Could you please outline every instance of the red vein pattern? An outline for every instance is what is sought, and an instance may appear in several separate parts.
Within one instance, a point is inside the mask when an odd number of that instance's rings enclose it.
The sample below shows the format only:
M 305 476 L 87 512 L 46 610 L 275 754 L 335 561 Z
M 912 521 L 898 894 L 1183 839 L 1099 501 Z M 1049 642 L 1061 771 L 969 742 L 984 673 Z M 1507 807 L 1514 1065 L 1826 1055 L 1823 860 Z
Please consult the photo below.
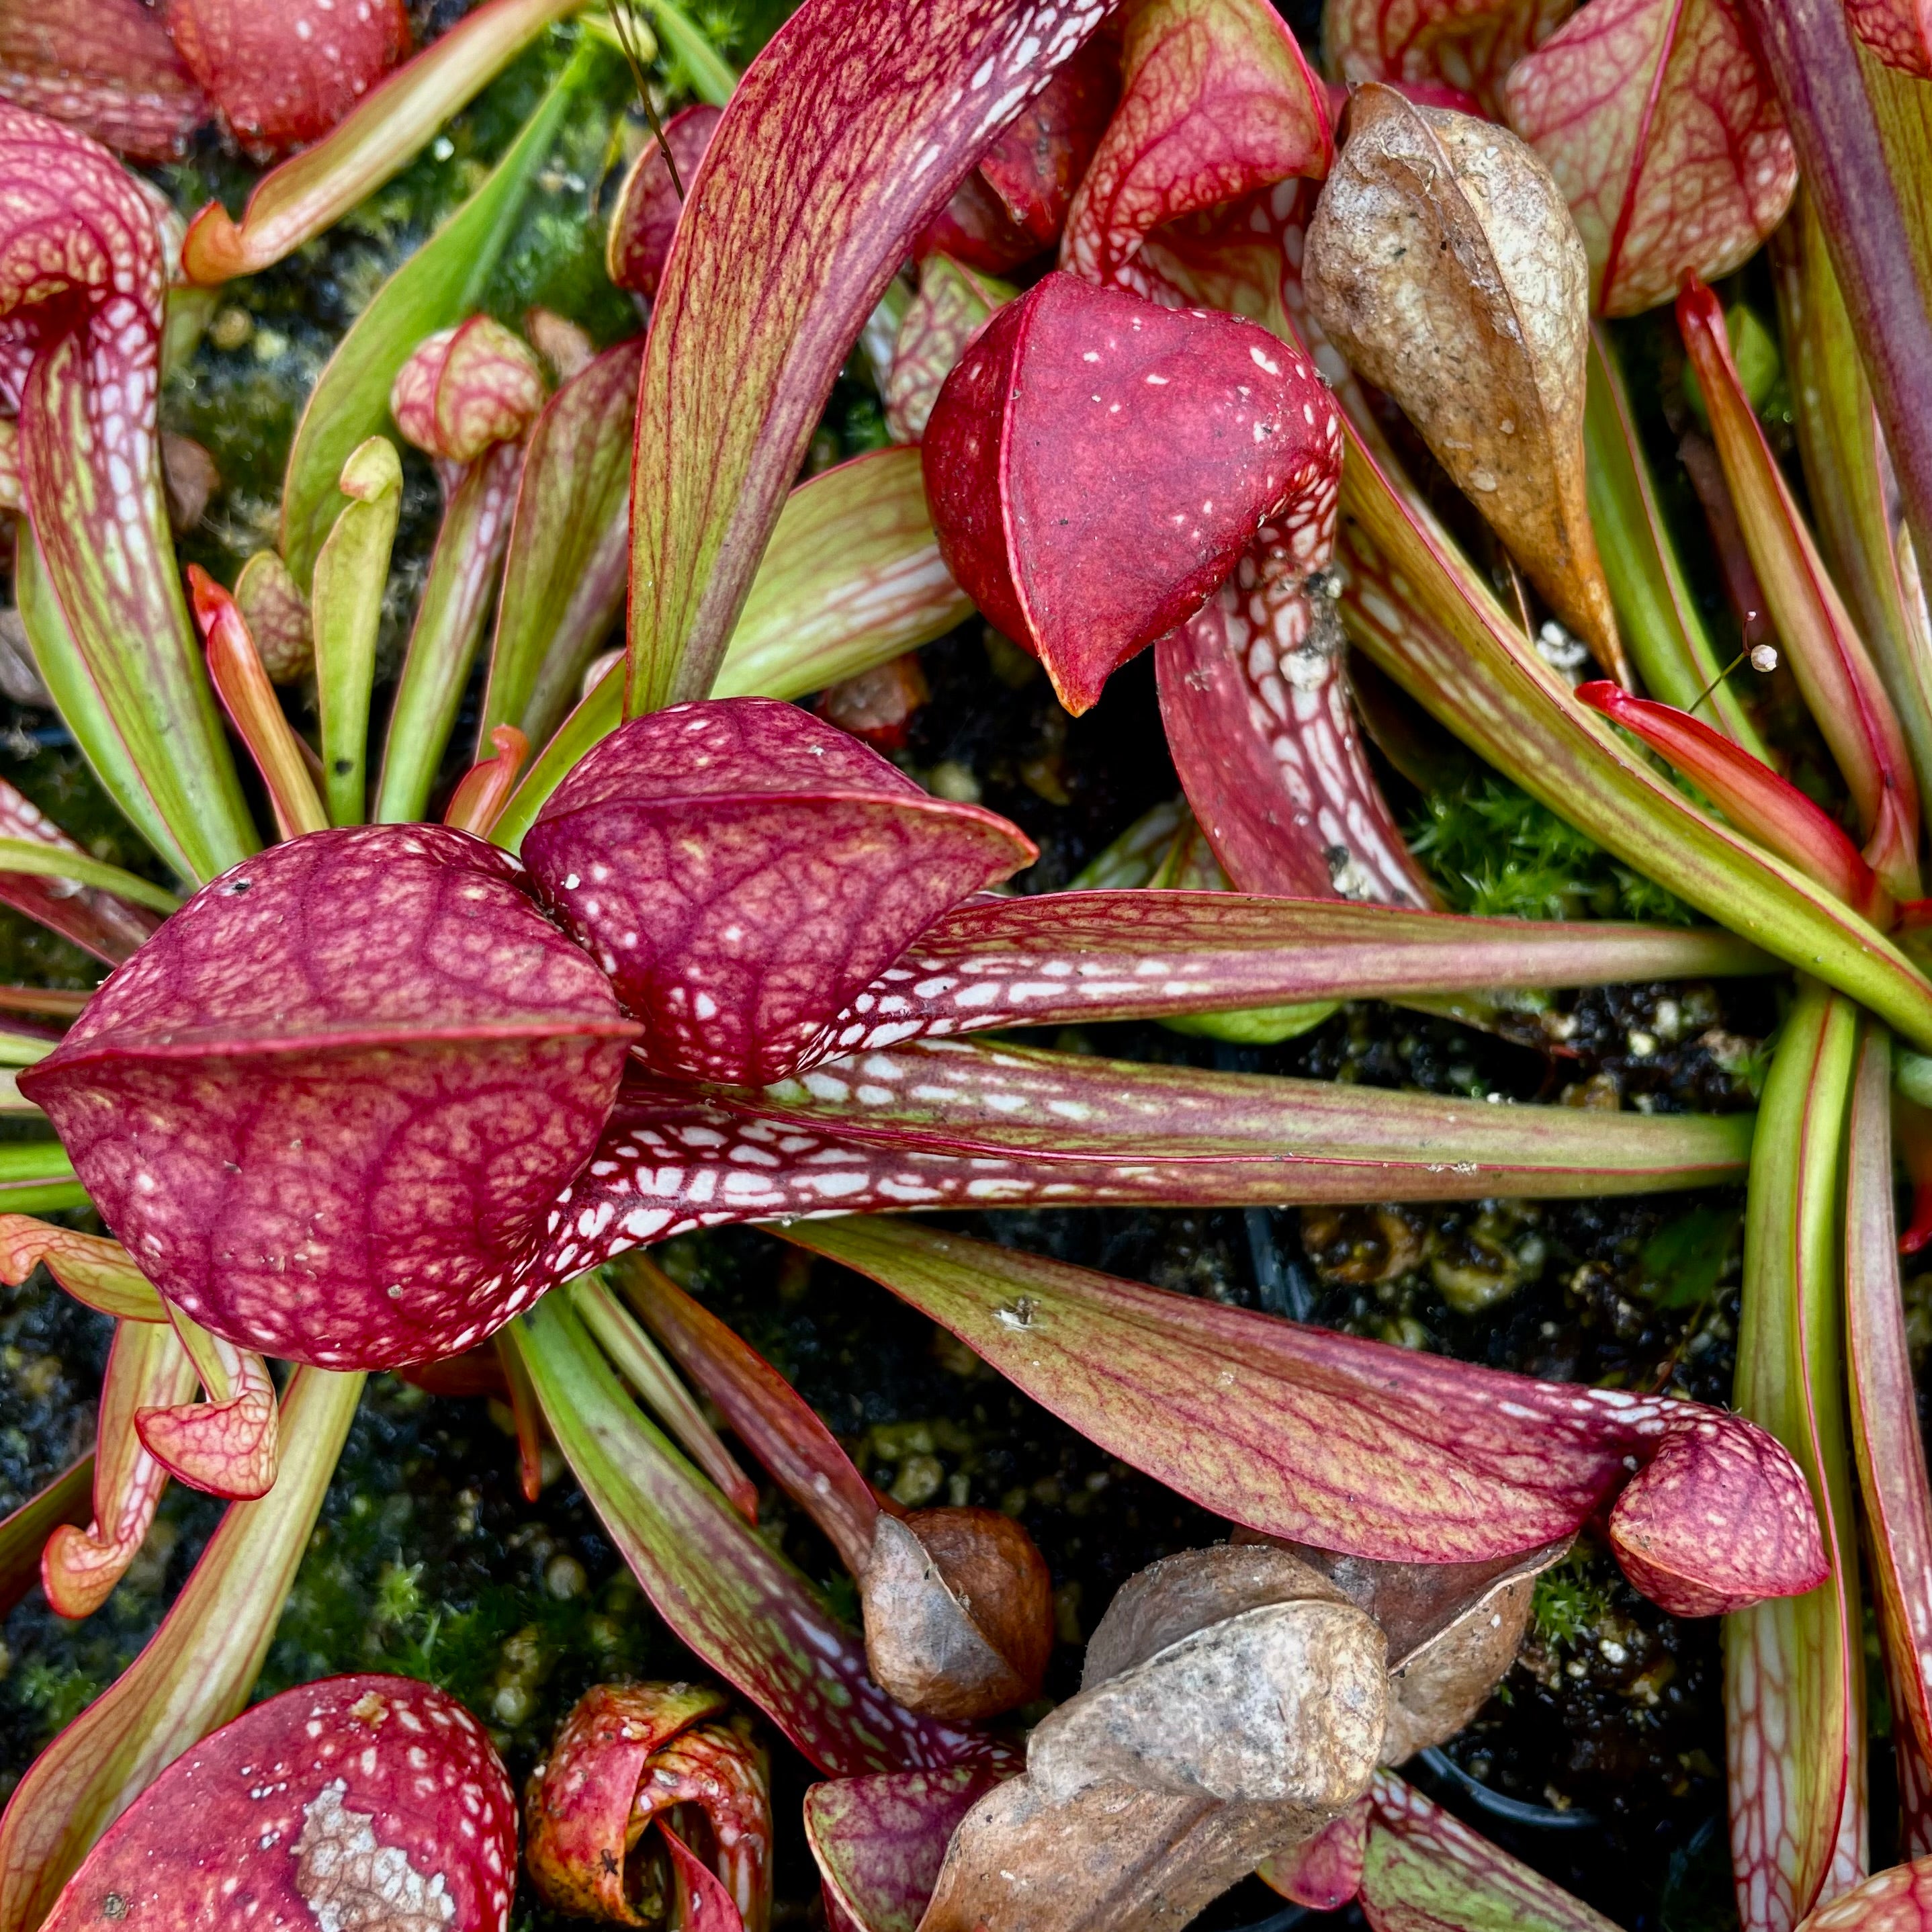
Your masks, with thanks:
M 1534 1928 L 1537 1932 L 1616 1932 L 1611 1922 L 1484 1838 L 1393 1773 L 1379 1772 L 1375 1779 L 1361 1888 L 1365 1915 L 1378 1932 L 1420 1932 L 1423 1928 L 1487 1925 Z
M 532 904 L 515 860 L 461 832 L 414 824 L 320 832 L 246 861 L 200 893 L 102 990 L 54 1053 L 20 1076 L 54 1119 L 101 1210 L 145 1274 L 199 1322 L 242 1347 L 328 1366 L 387 1365 L 460 1352 L 523 1305 L 508 1278 L 538 1240 L 545 1209 L 597 1144 L 636 1026 L 621 1016 L 605 979 Z
M 1846 1210 L 1846 1335 L 1853 1438 L 1866 1531 L 1866 1551 L 1892 1705 L 1908 1850 L 1932 1851 L 1926 1768 L 1932 1762 L 1932 1490 L 1919 1432 L 1900 1280 L 1892 1180 L 1890 1054 L 1884 1034 L 1872 1031 L 1862 1042 L 1848 1140 Z
M 1154 227 L 1292 176 L 1326 175 L 1334 152 L 1327 101 L 1292 33 L 1267 0 L 1142 0 L 1124 10 L 1123 94 L 1070 209 L 1061 248 L 1062 265 L 1093 283 L 1118 284 L 1120 270 Z
M 1509 123 L 1538 150 L 1569 202 L 1590 259 L 1596 307 L 1606 315 L 1630 315 L 1672 298 L 1686 272 L 1713 280 L 1748 259 L 1783 218 L 1796 188 L 1798 166 L 1771 80 L 1756 57 L 1730 0 L 1592 0 L 1568 23 L 1510 71 L 1505 90 Z
M 835 1012 L 946 909 L 1031 860 L 1036 849 L 1014 826 L 986 810 L 933 798 L 879 754 L 793 705 L 763 699 L 742 699 L 669 708 L 633 721 L 603 740 L 571 770 L 523 838 L 523 854 L 558 922 L 610 977 L 625 1010 L 646 1022 L 638 1055 L 660 1077 L 756 1085 L 789 1073 Z
M 633 500 L 628 711 L 633 715 L 709 690 L 763 551 L 838 371 L 917 232 L 939 212 L 1000 130 L 1100 24 L 1104 0 L 806 0 L 744 74 L 693 183 L 658 294 L 640 387 Z
M 1809 1916 L 1802 1923 L 1801 1932 L 1924 1932 L 1932 1922 L 1932 1858 L 1922 1858 L 1876 1874 Z
M 1112 1453 L 1246 1528 L 1351 1554 L 1399 1561 L 1472 1562 L 1514 1553 L 1568 1534 L 1687 1429 L 1719 1431 L 1752 1447 L 1774 1478 L 1750 1498 L 1725 1497 L 1782 1522 L 1760 1550 L 1770 1562 L 1751 1580 L 1754 1592 L 1788 1596 L 1813 1588 L 1823 1570 L 1816 1524 L 1791 1462 L 1749 1421 L 1700 1405 L 1507 1375 L 1178 1294 L 898 1220 L 856 1217 L 785 1228 L 784 1238 L 872 1278 L 952 1332 L 1028 1395 Z M 1680 1515 L 1677 1554 L 1694 1565 L 1711 1541 L 1707 1519 L 1696 1509 Z M 1733 1584 L 1730 1552 L 1716 1557 Z
M 1330 896 L 1415 907 L 1436 904 L 1435 890 L 1408 851 L 1367 764 L 1352 710 L 1346 670 L 1346 645 L 1324 579 L 1274 562 L 1258 544 L 1198 614 L 1159 642 L 1156 655 L 1162 713 L 1171 752 L 1196 818 L 1220 864 L 1240 891 L 1294 897 Z M 1330 500 L 1322 554 L 1332 548 L 1334 504 Z
M 224 1393 L 211 1388 L 204 1402 L 136 1410 L 133 1420 L 142 1444 L 167 1474 L 194 1488 L 234 1500 L 254 1500 L 268 1492 L 278 1474 L 279 1408 L 274 1386 L 262 1358 L 210 1335 L 204 1343 L 214 1358 L 206 1372 L 222 1376 Z
M 910 1932 L 929 1901 L 953 1828 L 998 1778 L 982 1766 L 960 1766 L 937 1772 L 916 1771 L 835 1780 L 810 1786 L 803 1801 L 806 1835 L 821 1876 L 828 1926 L 841 1932 Z
M 145 162 L 174 159 L 212 111 L 154 11 L 140 0 L 91 0 L 77 7 L 70 0 L 10 0 L 0 14 L 0 97 L 70 125 L 122 154 Z
M 1385 1091 L 980 1047 L 959 1042 L 918 1044 L 826 1064 L 762 1099 L 746 1100 L 632 1081 L 586 1166 L 556 1198 L 542 1244 L 509 1280 L 515 1305 L 620 1253 L 693 1229 L 748 1221 L 974 1207 L 1195 1201 L 1228 1204 L 1590 1194 L 1708 1184 L 1742 1173 L 1750 1139 L 1748 1117 L 1605 1116 L 1556 1108 L 1502 1108 Z
M 1545 40 L 1571 11 L 1575 0 L 1328 0 L 1323 10 L 1324 54 L 1329 70 L 1352 84 L 1372 80 L 1454 88 L 1474 98 L 1488 111 L 1496 111 L 1504 76 L 1526 53 Z
M 1337 501 L 1332 490 L 1310 497 L 1297 526 L 1263 530 L 1228 582 L 1192 620 L 1160 641 L 1156 655 L 1164 726 L 1190 804 L 1223 868 L 1244 891 L 1433 904 L 1432 888 L 1412 858 L 1367 761 L 1349 701 L 1344 650 L 1330 618 L 1330 580 L 1312 578 L 1332 556 Z M 1255 319 L 1310 358 L 1328 384 L 1354 382 L 1300 303 L 1299 268 L 1306 220 L 1301 182 L 1288 179 L 1217 215 L 1168 225 L 1118 271 L 1119 280 L 1162 304 L 1203 302 Z
M 1854 35 L 1888 65 L 1919 79 L 1932 79 L 1932 13 L 1925 0 L 1846 0 L 1844 14 Z
M 871 1682 L 861 1640 L 833 1616 L 806 1580 L 761 1540 L 639 1412 L 562 1297 L 560 1296 L 544 1303 L 508 1333 L 528 1367 L 545 1414 L 590 1501 L 656 1610 L 707 1664 L 753 1700 L 818 1768 L 836 1778 L 975 1761 L 1013 1768 L 1012 1746 L 987 1732 L 910 1713 Z
M 1832 1564 L 1823 1586 L 1804 1597 L 1761 1604 L 1732 1617 L 1725 1628 L 1725 1694 L 1731 1850 L 1742 1932 L 1789 1932 L 1809 1910 L 1857 1882 L 1865 1861 L 1864 1654 L 1844 1416 L 1843 1289 L 1838 1247 L 1839 1169 L 1859 1015 L 1850 1001 L 1802 981 L 1763 1094 L 1762 1132 L 1750 1183 L 1735 1399 L 1742 1413 L 1761 1420 L 1792 1451 L 1813 1493 Z
M 0 401 L 18 412 L 23 490 L 34 538 L 87 674 L 189 869 L 205 878 L 243 855 L 254 840 L 180 586 L 164 493 L 157 413 L 165 267 L 156 207 L 142 187 L 96 143 L 58 124 L 0 101 Z
M 42 1555 L 42 1581 L 50 1604 L 62 1616 L 76 1618 L 89 1616 L 104 1602 L 145 1540 L 167 1480 L 167 1472 L 141 1442 L 135 1425 L 140 1412 L 154 1406 L 184 1403 L 195 1391 L 194 1370 L 171 1328 L 161 1324 L 122 1322 L 116 1329 L 100 1399 L 92 1521 L 86 1529 L 64 1525 L 51 1535 Z
M 1655 978 L 1726 976 L 1765 970 L 1764 955 L 1714 929 L 1638 926 L 1605 920 L 1567 923 L 1435 914 L 1329 900 L 1231 897 L 1224 890 L 1094 890 L 971 900 L 941 917 L 827 1027 L 806 1060 L 976 1030 L 1203 1011 L 1208 999 L 1226 1008 L 1450 992 L 1474 983 L 1498 989 L 1588 985 Z

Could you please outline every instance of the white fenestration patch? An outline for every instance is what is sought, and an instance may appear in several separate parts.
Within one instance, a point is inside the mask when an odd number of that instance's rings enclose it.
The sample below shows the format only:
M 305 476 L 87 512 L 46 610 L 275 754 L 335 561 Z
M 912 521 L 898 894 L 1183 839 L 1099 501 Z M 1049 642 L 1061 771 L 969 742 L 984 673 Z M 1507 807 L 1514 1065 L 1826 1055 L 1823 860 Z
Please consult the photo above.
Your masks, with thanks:
M 380 1844 L 373 1832 L 373 1814 L 349 1811 L 342 1802 L 346 1786 L 339 1780 L 326 1787 L 305 1810 L 304 1828 L 296 1846 L 296 1888 L 314 1913 L 322 1932 L 441 1932 L 455 1921 L 458 1910 L 440 1873 L 428 1876 L 416 1870 L 401 1848 Z

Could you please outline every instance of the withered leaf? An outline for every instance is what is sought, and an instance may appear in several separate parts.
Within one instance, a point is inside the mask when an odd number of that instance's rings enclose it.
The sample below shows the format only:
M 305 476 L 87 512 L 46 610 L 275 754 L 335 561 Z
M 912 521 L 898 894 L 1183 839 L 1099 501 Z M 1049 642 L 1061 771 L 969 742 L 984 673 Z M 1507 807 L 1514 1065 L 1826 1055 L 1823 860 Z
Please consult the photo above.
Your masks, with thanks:
M 1444 467 L 1473 502 L 1562 618 L 1622 682 L 1630 681 L 1586 507 L 1583 442 L 1589 281 L 1588 260 L 1566 203 L 1541 160 L 1507 129 L 1454 111 L 1416 106 L 1388 86 L 1367 84 L 1353 96 L 1349 137 L 1308 230 L 1304 284 L 1316 316 L 1355 369 L 1400 402 Z
M 982 1798 L 956 1828 L 918 1932 L 1166 1932 L 1188 1923 L 1212 1900 L 1270 1858 L 1288 1851 L 1326 1822 L 1327 1814 L 1279 1804 L 1229 1804 L 1111 1782 L 1093 1786 L 1068 1803 L 1052 1803 L 1030 1775 L 1006 1780 Z
M 1385 1562 L 1287 1545 L 1378 1623 L 1388 1638 L 1390 1696 L 1382 1762 L 1399 1765 L 1420 1750 L 1444 1742 L 1468 1724 L 1515 1659 L 1530 1617 L 1535 1577 L 1565 1556 L 1573 1540 L 1566 1538 L 1516 1555 L 1478 1563 L 1436 1564 Z
M 1265 1858 L 1284 1853 L 1346 1810 L 1368 1786 L 1384 1731 L 1387 1685 L 1384 1639 L 1372 1619 L 1312 1568 L 1275 1545 L 1256 1544 L 1186 1551 L 1150 1566 L 1123 1587 L 1090 1640 L 1082 1690 L 1035 1728 L 1028 1742 L 1028 1772 L 982 1796 L 955 1832 L 920 1932 L 1128 1932 L 1180 1925 Z
M 1037 1695 L 1052 1642 L 1051 1580 L 1042 1558 L 1020 1526 L 994 1510 L 956 1508 L 918 1511 L 903 1520 L 882 1512 L 877 1520 L 871 1556 L 860 1580 L 868 1658 L 874 1680 L 910 1708 L 954 1719 L 984 1718 L 1012 1708 Z

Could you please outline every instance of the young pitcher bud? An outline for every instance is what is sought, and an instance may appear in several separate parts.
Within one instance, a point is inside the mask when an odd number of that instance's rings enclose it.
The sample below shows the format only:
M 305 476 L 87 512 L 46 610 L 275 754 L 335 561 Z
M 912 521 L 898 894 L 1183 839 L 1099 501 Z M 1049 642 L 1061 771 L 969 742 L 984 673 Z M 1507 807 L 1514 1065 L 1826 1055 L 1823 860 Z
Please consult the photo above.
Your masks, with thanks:
M 654 296 L 670 251 L 684 200 L 722 113 L 720 108 L 698 103 L 680 110 L 664 124 L 664 140 L 677 172 L 674 181 L 662 146 L 653 139 L 644 147 L 626 176 L 611 213 L 607 242 L 607 271 L 613 284 L 646 298 Z
M 688 1932 L 764 1932 L 770 1912 L 772 1825 L 766 1757 L 722 1691 L 686 1682 L 596 1686 L 574 1706 L 526 1788 L 526 1869 L 538 1892 L 558 1909 L 608 1922 Z
M 314 637 L 308 601 L 278 552 L 264 549 L 247 559 L 236 580 L 232 593 L 269 679 L 278 685 L 290 683 L 307 674 L 315 662 Z
M 391 387 L 391 410 L 400 431 L 413 445 L 443 462 L 472 464 L 496 443 L 514 441 L 524 435 L 544 406 L 546 394 L 542 367 L 534 351 L 512 332 L 488 316 L 479 315 L 425 338 L 404 364 Z

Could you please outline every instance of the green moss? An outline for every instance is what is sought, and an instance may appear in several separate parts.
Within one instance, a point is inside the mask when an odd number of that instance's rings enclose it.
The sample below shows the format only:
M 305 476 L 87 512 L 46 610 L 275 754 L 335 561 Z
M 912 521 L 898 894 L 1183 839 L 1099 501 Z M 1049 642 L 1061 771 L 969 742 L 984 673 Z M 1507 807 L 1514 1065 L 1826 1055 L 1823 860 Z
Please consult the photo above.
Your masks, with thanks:
M 1411 848 L 1426 866 L 1455 910 L 1467 913 L 1534 919 L 1618 917 L 1677 924 L 1694 923 L 1694 913 L 1669 892 L 1612 857 L 1580 832 L 1499 775 L 1483 770 L 1454 789 L 1430 796 L 1407 827 Z
M 380 1670 L 418 1678 L 445 1688 L 482 1718 L 513 1760 L 538 1750 L 571 1702 L 593 1682 L 676 1670 L 670 1648 L 627 1572 L 582 1516 L 582 1504 L 567 1484 L 551 1488 L 534 1510 L 523 1504 L 509 1485 L 515 1451 L 478 1402 L 440 1403 L 386 1378 L 373 1384 L 278 1627 L 258 1696 L 335 1672 Z M 476 1482 L 459 1486 L 470 1468 Z
M 19 1672 L 15 1689 L 19 1703 L 39 1726 L 44 1736 L 52 1736 L 76 1718 L 104 1687 L 104 1682 L 89 1672 L 74 1666 L 37 1658 L 27 1663 Z
M 1594 1631 L 1614 1610 L 1610 1580 L 1592 1573 L 1595 1567 L 1588 1555 L 1576 1552 L 1538 1578 L 1533 1590 L 1532 1618 L 1538 1637 L 1547 1646 L 1575 1650 L 1588 1643 Z

